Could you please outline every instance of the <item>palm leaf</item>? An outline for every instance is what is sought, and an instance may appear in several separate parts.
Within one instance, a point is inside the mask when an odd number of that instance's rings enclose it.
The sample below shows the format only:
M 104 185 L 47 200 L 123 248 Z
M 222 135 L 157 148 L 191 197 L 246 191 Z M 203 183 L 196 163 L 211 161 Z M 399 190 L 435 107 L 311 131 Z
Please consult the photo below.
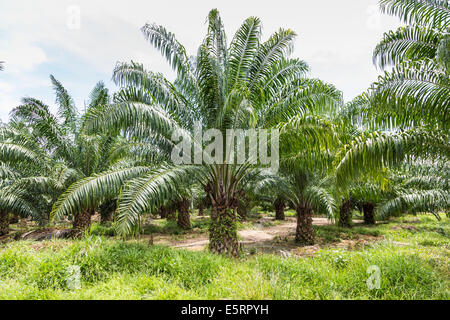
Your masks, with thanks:
M 445 30 L 450 27 L 450 6 L 448 0 L 380 0 L 380 7 L 382 12 L 391 15 L 397 16 L 404 22 L 408 24 L 416 23 L 420 25 L 428 26 L 433 28 L 437 28 L 441 30 Z
M 391 216 L 397 216 L 405 212 L 412 214 L 423 212 L 436 212 L 439 210 L 447 210 L 450 206 L 450 193 L 441 189 L 437 189 L 435 190 L 422 190 L 403 193 L 397 197 L 388 201 L 377 208 L 377 214 L 380 219 L 385 219 Z
M 106 198 L 111 198 L 117 195 L 122 185 L 125 181 L 136 177 L 149 171 L 149 167 L 133 167 L 104 172 L 78 181 L 70 186 L 58 199 L 55 203 L 52 209 L 51 216 L 54 219 L 59 219 L 66 215 L 75 215 L 90 208 L 93 208 Z
M 70 130 L 71 133 L 75 134 L 77 127 L 76 129 L 78 118 L 78 112 L 75 105 L 74 101 L 67 91 L 59 81 L 55 79 L 53 75 L 49 75 L 56 95 L 56 102 L 58 106 L 58 114 L 63 120 L 63 126 Z
M 261 26 L 260 19 L 255 17 L 251 17 L 245 20 L 245 21 L 236 33 L 231 43 L 229 51 L 228 67 L 228 90 L 230 91 L 240 83 L 246 80 L 248 74 L 252 64 L 255 55 L 258 48 L 261 34 Z
M 383 68 L 389 65 L 395 65 L 407 60 L 420 60 L 426 58 L 432 59 L 435 58 L 438 46 L 441 40 L 442 35 L 434 30 L 433 29 L 417 26 L 412 26 L 408 27 L 403 27 L 394 32 L 385 33 L 382 41 L 377 46 L 374 51 L 373 58 L 374 64 L 376 64 Z
M 199 167 L 193 166 L 168 167 L 164 166 L 146 174 L 146 175 L 130 181 L 122 191 L 119 197 L 119 203 L 116 215 L 117 219 L 116 228 L 118 234 L 123 235 L 129 234 L 134 226 L 138 223 L 139 215 L 155 208 L 157 208 L 164 204 L 165 200 L 172 199 L 181 192 L 180 187 L 183 187 L 185 182 L 192 179 L 194 174 L 198 174 L 200 170 Z

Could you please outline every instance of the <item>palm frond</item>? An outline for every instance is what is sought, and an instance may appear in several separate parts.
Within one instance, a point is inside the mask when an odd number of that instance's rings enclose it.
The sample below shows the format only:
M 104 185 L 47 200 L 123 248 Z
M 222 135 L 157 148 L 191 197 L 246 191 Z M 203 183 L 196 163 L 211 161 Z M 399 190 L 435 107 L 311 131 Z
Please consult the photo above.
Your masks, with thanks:
M 129 86 L 147 93 L 154 99 L 154 103 L 158 104 L 170 111 L 178 113 L 183 113 L 187 112 L 186 107 L 187 103 L 182 95 L 179 94 L 174 86 L 161 74 L 157 74 L 145 70 L 143 65 L 131 62 L 131 64 L 123 63 L 119 63 L 117 64 L 113 74 L 113 79 L 117 85 L 124 86 Z
M 130 168 L 116 169 L 118 170 L 104 172 L 78 181 L 70 186 L 58 199 L 55 203 L 52 209 L 51 216 L 54 219 L 59 219 L 66 215 L 75 215 L 90 208 L 94 208 L 106 198 L 111 198 L 118 195 L 120 189 L 124 182 L 145 173 L 149 171 L 149 167 L 134 167 Z
M 441 135 L 437 134 L 432 134 L 428 131 L 419 128 L 399 133 L 382 133 L 376 132 L 364 134 L 358 137 L 348 145 L 343 148 L 339 163 L 336 168 L 336 175 L 338 184 L 345 186 L 348 181 L 364 172 L 397 165 L 405 161 L 411 161 L 416 157 L 420 155 L 431 157 L 449 157 L 450 153 L 450 148 L 447 142 L 448 136 L 445 132 Z
M 216 115 L 222 113 L 225 103 L 226 98 L 223 84 L 224 78 L 224 71 L 215 59 L 211 54 L 206 46 L 202 45 L 199 49 L 196 62 L 197 66 L 196 71 L 197 81 L 199 89 L 199 98 L 201 102 L 201 113 L 205 118 L 207 123 L 212 126 L 217 126 L 216 121 Z
M 255 55 L 258 48 L 261 35 L 261 23 L 259 18 L 251 17 L 246 19 L 235 35 L 231 43 L 229 51 L 228 66 L 227 65 L 228 71 L 228 90 L 230 91 L 238 84 L 246 80 L 248 74 L 252 64 Z
M 316 212 L 325 213 L 330 220 L 334 220 L 334 215 L 336 208 L 335 200 L 331 193 L 325 188 L 318 186 L 314 185 L 310 185 L 302 192 L 303 200 L 307 202 Z
M 170 167 L 164 166 L 149 172 L 143 176 L 132 180 L 123 188 L 119 198 L 119 203 L 116 215 L 117 219 L 116 226 L 117 233 L 123 236 L 131 233 L 133 227 L 137 224 L 140 214 L 159 207 L 167 200 L 173 199 L 181 192 L 180 187 L 182 188 L 186 182 L 193 180 L 193 175 L 197 175 L 201 172 L 201 168 L 194 166 L 184 166 Z
M 208 47 L 210 51 L 215 57 L 221 67 L 223 71 L 225 71 L 227 60 L 227 40 L 224 26 L 218 10 L 217 9 L 213 9 L 209 12 L 207 20 L 208 26 L 208 30 L 204 44 Z
M 439 72 L 435 62 L 430 60 L 417 63 L 405 62 L 397 66 L 391 73 L 387 72 L 379 78 L 378 82 L 373 85 L 374 103 L 382 108 L 397 108 L 403 112 L 407 112 L 410 118 L 420 118 L 428 123 L 435 123 L 437 118 L 445 126 L 448 122 L 448 118 L 450 102 L 450 80 L 444 73 Z M 399 108 L 403 107 L 408 109 L 403 111 Z
M 281 29 L 275 33 L 265 42 L 259 47 L 252 66 L 250 70 L 249 80 L 251 81 L 251 86 L 254 90 L 258 90 L 256 83 L 269 72 L 272 65 L 285 56 L 285 59 L 291 52 L 293 48 L 293 42 L 296 36 L 295 31 Z
M 441 189 L 437 189 L 435 190 L 417 190 L 404 193 L 395 198 L 388 201 L 377 208 L 377 214 L 380 219 L 385 219 L 392 216 L 397 216 L 406 212 L 413 214 L 423 212 L 436 212 L 439 210 L 448 210 L 450 207 L 450 193 Z
M 391 31 L 384 34 L 383 40 L 376 46 L 373 56 L 373 63 L 383 68 L 390 65 L 395 65 L 407 60 L 420 60 L 425 58 L 434 59 L 436 55 L 437 49 L 441 40 L 442 35 L 434 30 L 429 28 L 417 26 L 400 27 L 396 32 Z
M 450 6 L 448 0 L 380 0 L 380 7 L 382 12 L 399 17 L 404 22 L 408 24 L 416 23 L 420 25 L 428 26 L 433 28 L 437 28 L 441 30 L 445 30 L 450 27 Z
M 35 164 L 41 164 L 44 159 L 37 153 L 33 150 L 28 148 L 24 145 L 6 142 L 0 142 L 0 160 L 4 162 L 10 163 L 27 162 Z
M 436 59 L 438 64 L 445 70 L 447 75 L 449 75 L 450 73 L 450 35 L 448 34 L 448 35 L 444 36 L 439 45 L 437 50 Z
M 123 92 L 123 99 L 111 104 L 102 111 L 96 111 L 86 116 L 85 127 L 88 133 L 103 131 L 104 132 L 118 132 L 118 130 L 125 130 L 137 135 L 148 135 L 154 132 L 166 138 L 170 139 L 171 135 L 174 130 L 182 130 L 177 123 L 168 112 L 158 105 L 154 105 L 142 103 L 142 99 L 138 96 L 140 92 Z
M 410 188 L 431 189 L 435 189 L 440 188 L 444 190 L 447 190 L 449 186 L 448 187 L 449 182 L 448 178 L 446 178 L 438 176 L 415 176 L 413 177 L 408 179 L 402 183 L 402 186 L 406 188 Z
M 176 39 L 174 34 L 166 30 L 163 26 L 159 26 L 155 24 L 147 24 L 141 28 L 141 30 L 145 37 L 154 47 L 160 51 L 163 56 L 167 59 L 172 68 L 185 78 L 184 82 L 191 87 L 195 87 L 188 56 L 184 47 Z
M 78 120 L 78 112 L 75 105 L 73 98 L 69 94 L 68 92 L 59 81 L 55 79 L 53 75 L 49 75 L 56 95 L 56 102 L 58 106 L 58 114 L 63 120 L 63 125 L 70 130 L 70 132 L 74 134 L 77 128 L 76 128 Z
M 28 217 L 29 216 L 36 218 L 40 216 L 39 212 L 35 209 L 33 205 L 21 197 L 13 193 L 4 190 L 0 190 L 0 209 L 6 211 L 10 213 L 16 213 L 20 215 Z
M 4 163 L 0 163 L 0 180 L 14 180 L 18 178 L 22 175 L 18 170 Z
M 316 79 L 303 79 L 294 82 L 288 86 L 282 86 L 283 90 L 271 99 L 264 103 L 264 107 L 260 110 L 263 125 L 273 126 L 280 122 L 283 122 L 295 116 L 310 114 L 330 114 L 336 110 L 343 102 L 342 92 L 338 90 L 332 85 L 328 84 Z
M 305 75 L 309 71 L 309 67 L 307 63 L 299 59 L 291 59 L 281 58 L 281 59 L 272 64 L 269 71 L 261 81 L 260 87 L 262 89 L 267 100 L 270 98 L 275 96 L 280 93 L 279 90 L 292 83 L 295 83 L 295 80 L 299 80 L 304 79 Z
M 23 98 L 23 105 L 22 105 L 12 110 L 11 113 L 13 121 L 20 122 L 24 122 L 30 126 L 32 130 L 32 134 L 36 140 L 39 140 L 42 145 L 46 148 L 48 152 L 56 151 L 59 157 L 63 157 L 70 158 L 71 154 L 71 142 L 59 124 L 55 116 L 50 113 L 49 107 L 39 100 L 31 98 Z

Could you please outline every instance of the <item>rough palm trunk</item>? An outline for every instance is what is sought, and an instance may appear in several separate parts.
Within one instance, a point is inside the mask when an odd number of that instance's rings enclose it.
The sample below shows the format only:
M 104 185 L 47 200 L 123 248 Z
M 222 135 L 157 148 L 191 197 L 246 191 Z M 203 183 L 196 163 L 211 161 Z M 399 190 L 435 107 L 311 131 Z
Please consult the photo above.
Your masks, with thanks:
M 347 200 L 342 203 L 340 210 L 338 225 L 341 227 L 347 227 L 345 228 L 351 227 L 352 217 L 352 213 L 353 203 L 351 200 Z
M 314 231 L 312 221 L 313 221 L 312 216 L 312 208 L 306 204 L 301 204 L 296 208 L 297 214 L 297 221 L 296 236 L 295 240 L 299 243 L 305 245 L 314 245 Z
M 204 216 L 204 212 L 205 206 L 202 201 L 198 206 L 198 215 L 200 216 Z
M 15 224 L 19 222 L 19 217 L 18 213 L 14 213 L 11 217 L 10 220 L 10 224 Z
M 110 210 L 112 211 L 103 212 L 105 213 L 101 214 L 101 219 L 100 223 L 103 225 L 104 225 L 112 221 L 113 221 L 114 211 L 115 210 Z
M 78 233 L 83 232 L 87 229 L 88 229 L 91 223 L 91 217 L 93 210 L 87 210 L 85 211 L 80 213 L 75 216 L 73 222 L 73 230 Z
M 8 212 L 4 211 L 0 211 L 0 237 L 9 233 L 9 216 Z
M 279 199 L 276 199 L 274 203 L 275 211 L 275 219 L 278 220 L 285 220 L 285 212 L 286 204 L 283 200 Z
M 209 248 L 212 253 L 229 255 L 235 257 L 239 257 L 239 245 L 237 237 L 237 230 L 235 206 L 232 206 L 230 202 L 223 195 L 219 195 L 216 199 L 211 199 L 212 205 L 212 209 L 210 229 L 210 239 Z
M 163 219 L 167 218 L 167 208 L 163 206 L 160 209 L 159 213 L 162 220 Z
M 176 221 L 177 219 L 175 206 L 171 205 L 167 207 L 167 215 L 166 217 L 168 221 Z
M 364 222 L 366 224 L 372 225 L 375 224 L 374 205 L 374 204 L 369 202 L 363 204 Z
M 112 221 L 113 220 L 113 216 L 116 209 L 116 201 L 108 201 L 106 202 L 100 206 L 99 210 L 101 218 L 101 224 L 105 224 Z
M 177 224 L 179 228 L 186 230 L 191 228 L 190 216 L 189 209 L 190 204 L 188 200 L 187 199 L 183 199 L 177 203 L 178 211 L 178 217 Z

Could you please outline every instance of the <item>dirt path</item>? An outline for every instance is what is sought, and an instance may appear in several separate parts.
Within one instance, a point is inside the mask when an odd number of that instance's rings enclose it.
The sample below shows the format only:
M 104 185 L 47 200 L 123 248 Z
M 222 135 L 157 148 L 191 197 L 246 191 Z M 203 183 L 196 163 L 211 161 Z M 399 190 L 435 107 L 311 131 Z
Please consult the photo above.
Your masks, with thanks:
M 245 245 L 262 244 L 271 242 L 277 238 L 285 238 L 291 235 L 295 234 L 296 226 L 296 222 L 295 218 L 289 218 L 284 222 L 275 226 L 264 228 L 262 223 L 255 225 L 254 229 L 245 229 L 238 232 L 241 243 Z M 201 251 L 208 245 L 209 241 L 207 235 L 202 234 L 192 238 L 181 241 L 173 242 L 166 238 L 156 238 L 154 242 L 156 244 L 163 244 L 170 245 L 177 248 L 183 248 L 195 251 Z M 331 223 L 325 218 L 313 218 L 313 225 L 328 225 Z

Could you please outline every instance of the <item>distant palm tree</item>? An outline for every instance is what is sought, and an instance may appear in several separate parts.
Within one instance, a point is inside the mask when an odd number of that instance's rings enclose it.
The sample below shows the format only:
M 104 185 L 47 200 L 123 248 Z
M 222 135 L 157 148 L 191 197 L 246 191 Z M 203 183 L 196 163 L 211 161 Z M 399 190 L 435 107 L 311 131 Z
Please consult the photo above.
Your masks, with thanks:
M 23 98 L 23 104 L 15 108 L 11 113 L 12 118 L 9 125 L 3 127 L 0 142 L 1 157 L 0 162 L 4 167 L 8 166 L 21 172 L 12 177 L 13 170 L 4 171 L 2 195 L 0 195 L 0 208 L 14 212 L 6 205 L 13 202 L 11 196 L 28 203 L 28 214 L 21 210 L 21 214 L 30 215 L 46 224 L 51 218 L 61 218 L 61 215 L 54 217 L 49 215 L 53 205 L 58 205 L 77 184 L 79 180 L 91 178 L 112 168 L 121 171 L 121 178 L 133 176 L 136 171 L 141 173 L 144 169 L 136 167 L 136 162 L 130 159 L 135 150 L 119 135 L 90 135 L 86 133 L 84 123 L 86 114 L 101 110 L 109 103 L 108 91 L 100 81 L 92 91 L 85 114 L 80 116 L 72 98 L 60 82 L 50 76 L 55 92 L 58 112 L 56 116 L 51 113 L 49 107 L 39 100 L 31 98 Z M 66 216 L 73 216 L 74 231 L 84 231 L 90 224 L 91 216 L 96 210 L 112 208 L 118 194 L 109 194 L 93 203 L 87 203 L 85 210 L 68 212 Z M 76 207 L 82 204 L 73 202 Z M 127 166 L 133 167 L 127 170 Z
M 378 219 L 385 219 L 394 216 L 399 216 L 405 213 L 415 214 L 420 213 L 430 213 L 440 220 L 439 212 L 449 212 L 450 206 L 450 194 L 449 190 L 450 178 L 450 169 L 448 161 L 440 162 L 442 161 L 433 162 L 427 161 L 413 165 L 406 165 L 397 170 L 392 174 L 393 186 L 385 195 L 376 208 Z
M 450 155 L 448 120 L 450 101 L 450 3 L 446 0 L 381 0 L 380 5 L 382 12 L 399 17 L 406 26 L 385 34 L 383 39 L 374 50 L 373 59 L 375 64 L 382 68 L 393 66 L 392 71 L 388 71 L 373 84 L 368 93 L 360 96 L 347 106 L 348 115 L 353 118 L 355 124 L 365 129 L 362 134 L 355 137 L 343 147 L 340 159 L 336 169 L 336 176 L 340 186 L 349 186 L 353 183 L 365 183 L 361 180 L 367 172 L 372 175 L 387 167 L 394 168 L 407 164 L 410 168 L 432 163 L 441 163 L 435 167 L 442 169 L 440 176 L 446 176 L 445 165 Z M 413 188 L 403 188 L 397 194 L 380 201 L 388 201 L 384 206 L 380 203 L 377 210 L 380 217 L 388 217 L 390 213 L 405 210 L 417 211 L 418 208 L 433 210 L 448 207 L 449 194 L 440 184 L 436 184 L 436 190 Z M 404 175 L 412 174 L 410 170 L 405 170 Z
M 382 12 L 399 17 L 407 26 L 388 32 L 374 50 L 373 59 L 375 64 L 382 68 L 393 66 L 393 70 L 387 72 L 374 83 L 368 92 L 354 99 L 346 108 L 347 116 L 352 119 L 355 125 L 367 129 L 345 146 L 345 156 L 337 168 L 338 179 L 341 184 L 363 171 L 395 165 L 418 157 L 433 158 L 448 158 L 449 153 L 448 118 L 450 102 L 450 6 L 448 0 L 381 0 L 380 5 Z
M 11 121 L 10 123 L 1 125 L 0 130 L 0 236 L 9 233 L 9 214 L 13 214 L 17 216 L 30 216 L 39 222 L 43 222 L 45 214 L 49 212 L 50 207 L 48 201 L 48 190 L 44 191 L 40 188 L 35 186 L 42 181 L 39 177 L 48 172 L 49 166 L 45 152 L 22 124 Z

